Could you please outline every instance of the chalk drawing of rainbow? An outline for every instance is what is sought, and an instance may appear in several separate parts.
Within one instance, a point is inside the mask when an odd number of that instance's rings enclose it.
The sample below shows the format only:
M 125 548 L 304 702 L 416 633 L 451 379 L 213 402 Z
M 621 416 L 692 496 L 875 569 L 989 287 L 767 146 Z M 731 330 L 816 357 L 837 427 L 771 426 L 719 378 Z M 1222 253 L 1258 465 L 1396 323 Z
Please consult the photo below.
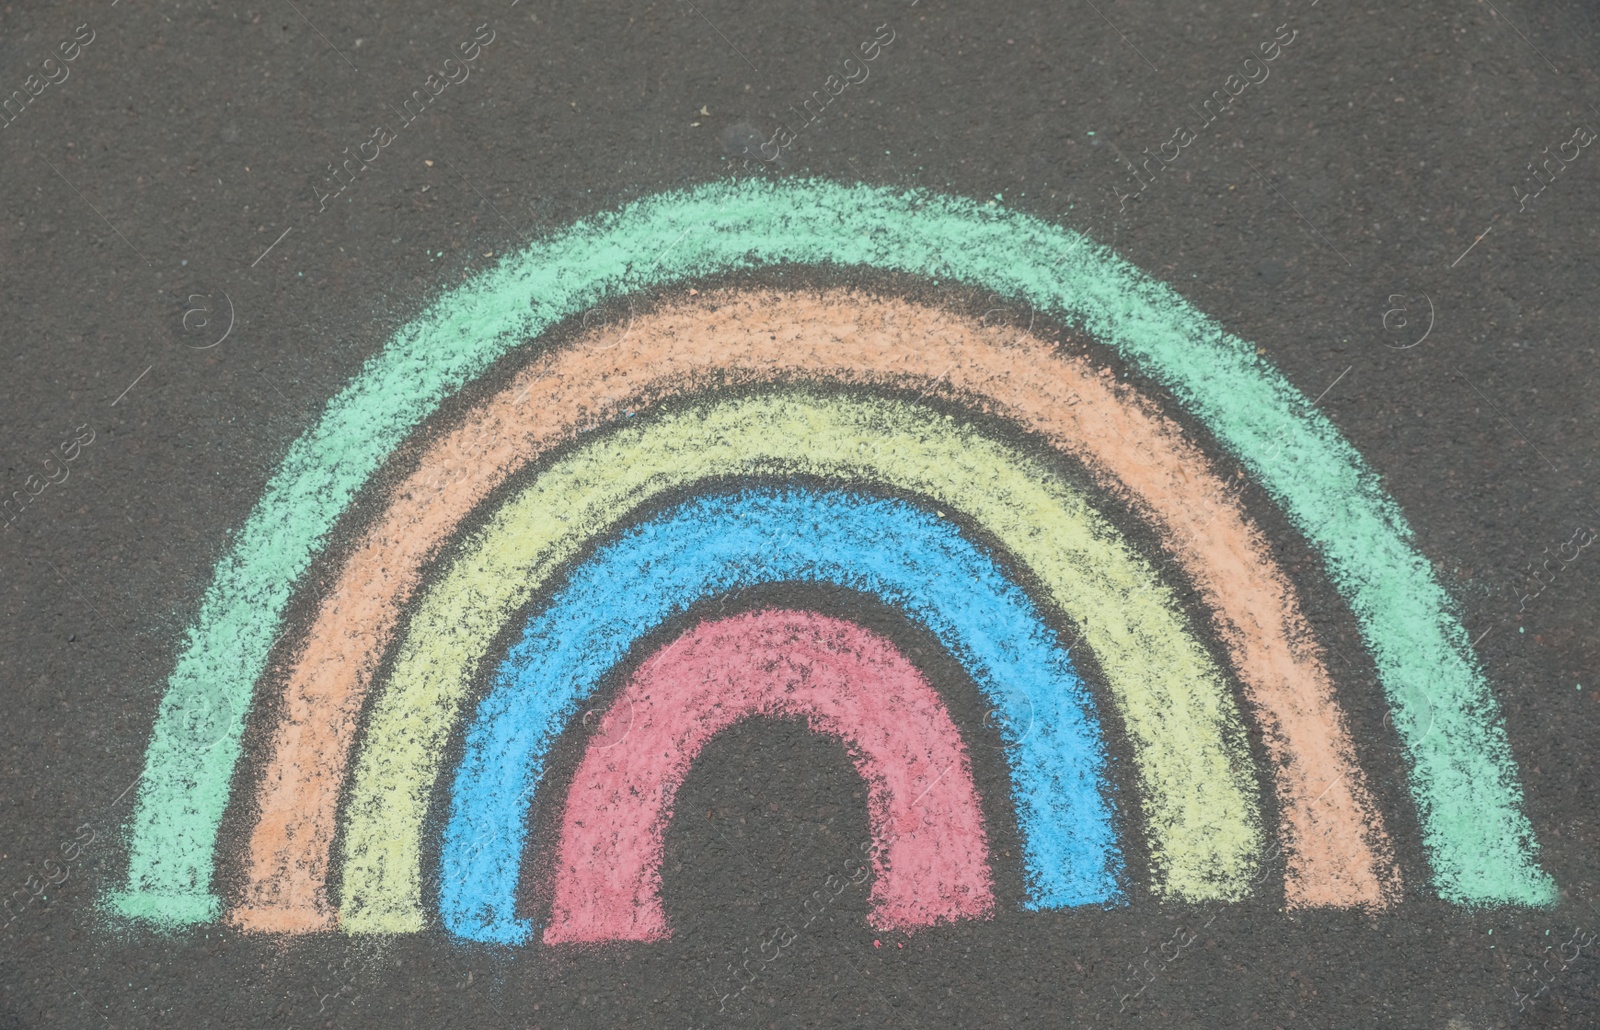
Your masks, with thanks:
M 1371 688 L 1402 742 L 1427 868 L 1407 877 L 1455 905 L 1550 905 L 1557 889 L 1541 866 L 1496 698 L 1401 512 L 1339 432 L 1248 344 L 1085 236 L 991 204 L 862 186 L 793 181 L 719 183 L 645 199 L 542 240 L 447 293 L 393 336 L 293 445 L 214 573 L 160 703 L 130 826 L 127 878 L 106 902 L 117 915 L 166 929 L 220 920 L 259 933 L 416 933 L 436 926 L 470 942 L 555 944 L 662 940 L 661 859 L 676 792 L 707 739 L 746 717 L 793 716 L 842 741 L 865 783 L 874 854 L 872 925 L 906 930 L 995 912 L 994 865 L 968 751 L 972 735 L 898 644 L 833 612 L 714 605 L 763 584 L 817 584 L 891 610 L 939 643 L 1002 718 L 993 733 L 1008 768 L 1028 911 L 1128 903 L 1131 848 L 1148 897 L 1182 903 L 1243 899 L 1273 841 L 1285 857 L 1288 906 L 1384 908 L 1402 897 L 1400 865 L 1341 706 Z M 1079 349 L 922 303 L 849 289 L 713 288 L 708 278 L 777 265 L 868 270 L 992 293 L 1047 314 L 1085 341 Z M 1379 682 L 1339 691 L 1294 585 L 1239 495 L 1239 475 L 1249 474 L 1314 550 L 1360 629 Z M 551 749 L 603 683 L 627 746 L 586 743 L 564 798 L 543 788 Z M 539 845 L 554 865 L 537 906 L 519 886 L 534 812 L 561 835 Z M 636 298 L 649 310 L 605 328 L 551 335 L 597 305 Z M 1111 755 L 1127 756 L 1131 803 L 1109 787 Z M 236 848 L 218 845 L 229 802 L 248 831 Z M 1095 356 L 1117 360 L 1164 393 L 1138 392 Z M 1177 402 L 1202 435 L 1161 412 Z M 255 780 L 230 797 L 241 759 Z

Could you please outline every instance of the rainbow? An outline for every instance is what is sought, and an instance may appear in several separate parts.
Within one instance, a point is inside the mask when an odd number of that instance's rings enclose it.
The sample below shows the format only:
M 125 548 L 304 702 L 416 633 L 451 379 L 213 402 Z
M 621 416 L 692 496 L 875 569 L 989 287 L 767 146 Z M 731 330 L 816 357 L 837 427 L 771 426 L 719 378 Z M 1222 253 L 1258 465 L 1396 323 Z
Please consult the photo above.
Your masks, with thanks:
M 1382 908 L 1400 898 L 1401 872 L 1310 619 L 1226 469 L 1247 470 L 1317 552 L 1361 630 L 1401 743 L 1434 893 L 1461 905 L 1552 904 L 1495 697 L 1400 511 L 1338 431 L 1246 344 L 1086 237 L 994 205 L 855 185 L 727 182 L 640 201 L 535 244 L 440 298 L 372 358 L 292 447 L 213 576 L 158 708 L 131 826 L 127 879 L 107 902 L 119 916 L 170 928 L 222 919 L 256 933 L 411 933 L 437 924 L 470 941 L 555 944 L 660 939 L 670 933 L 659 903 L 661 846 L 677 786 L 712 733 L 759 714 L 797 717 L 844 742 L 865 781 L 875 843 L 874 926 L 906 929 L 986 915 L 996 904 L 983 814 L 966 755 L 971 738 L 906 654 L 837 614 L 769 608 L 724 616 L 728 600 L 771 583 L 820 583 L 886 605 L 938 642 L 1000 714 L 1028 910 L 1126 902 L 1128 847 L 1147 857 L 1149 894 L 1174 901 L 1238 900 L 1248 894 L 1270 837 L 1285 855 L 1288 906 Z M 1205 446 L 1102 363 L 1044 339 L 904 300 L 847 290 L 685 289 L 711 275 L 782 265 L 871 268 L 981 289 L 1034 306 L 1166 391 L 1208 434 Z M 565 799 L 541 790 L 549 748 L 607 683 L 620 683 L 605 720 L 626 725 L 630 747 L 586 746 Z M 521 880 L 531 815 L 558 812 L 550 897 L 533 907 Z M 217 892 L 218 830 L 231 802 L 249 812 L 240 891 L 225 904 Z M 651 294 L 648 312 L 556 345 L 550 330 L 599 304 Z M 231 797 L 248 721 L 259 708 L 259 779 Z M 1106 773 L 1111 751 L 1128 755 L 1137 804 L 1119 804 Z M 501 386 L 433 414 L 494 367 Z M 427 847 L 429 811 L 449 811 L 439 847 Z M 352 508 L 383 472 L 377 511 Z M 284 621 L 295 597 L 312 613 L 307 626 Z M 1275 825 L 1266 825 L 1263 783 L 1274 790 Z M 329 552 L 336 526 L 354 542 Z

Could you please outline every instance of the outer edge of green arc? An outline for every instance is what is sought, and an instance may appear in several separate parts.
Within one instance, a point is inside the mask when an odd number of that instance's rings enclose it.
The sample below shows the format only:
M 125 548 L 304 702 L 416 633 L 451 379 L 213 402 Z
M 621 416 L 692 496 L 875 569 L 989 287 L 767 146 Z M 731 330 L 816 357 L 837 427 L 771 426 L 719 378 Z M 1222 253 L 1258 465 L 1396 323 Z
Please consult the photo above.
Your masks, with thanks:
M 221 906 L 211 887 L 217 834 L 249 704 L 289 598 L 350 500 L 400 442 L 450 396 L 510 349 L 602 301 L 726 271 L 776 264 L 868 267 L 969 284 L 1031 303 L 1117 351 L 1130 365 L 1167 389 L 1256 477 L 1318 552 L 1361 626 L 1411 763 L 1410 782 L 1439 896 L 1458 905 L 1553 905 L 1556 884 L 1541 868 L 1502 718 L 1451 601 L 1414 545 L 1410 526 L 1362 458 L 1280 373 L 1176 292 L 1077 232 L 999 206 L 963 198 L 817 180 L 722 181 L 644 198 L 540 240 L 444 294 L 403 327 L 328 404 L 315 425 L 293 443 L 215 573 L 185 640 L 153 729 L 131 827 L 128 880 L 106 903 L 116 914 L 166 927 L 210 921 Z

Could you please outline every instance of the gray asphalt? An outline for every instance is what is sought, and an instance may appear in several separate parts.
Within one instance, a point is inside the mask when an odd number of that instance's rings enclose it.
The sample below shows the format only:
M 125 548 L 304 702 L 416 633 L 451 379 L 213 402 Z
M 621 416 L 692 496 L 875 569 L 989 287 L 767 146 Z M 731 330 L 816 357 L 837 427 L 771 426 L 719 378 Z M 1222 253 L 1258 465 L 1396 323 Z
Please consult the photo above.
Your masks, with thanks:
M 197 3 L 69 0 L 0 10 L 0 97 L 24 90 L 0 135 L 0 449 L 8 495 L 72 450 L 68 476 L 36 493 L 0 540 L 0 893 L 23 891 L 0 935 L 0 1027 L 670 1027 L 701 1026 L 1078 1027 L 1600 1027 L 1600 951 L 1558 959 L 1560 944 L 1599 931 L 1595 744 L 1600 738 L 1600 559 L 1575 563 L 1529 600 L 1525 567 L 1584 529 L 1600 529 L 1595 341 L 1600 173 L 1587 153 L 1534 199 L 1531 168 L 1581 127 L 1600 132 L 1599 24 L 1592 4 L 1472 0 L 1395 5 L 1069 0 L 1060 3 L 586 2 Z M 1564 892 L 1553 910 L 1463 910 L 1432 900 L 1403 758 L 1354 625 L 1310 549 L 1254 490 L 1252 508 L 1347 664 L 1339 673 L 1362 756 L 1398 840 L 1408 897 L 1386 913 L 1284 913 L 1281 889 L 1229 908 L 1129 1004 L 1130 978 L 1194 913 L 1135 894 L 1129 907 L 1022 913 L 1018 874 L 1001 870 L 995 919 L 891 938 L 866 926 L 866 888 L 852 885 L 727 1012 L 728 969 L 794 913 L 867 835 L 858 779 L 842 748 L 787 722 L 747 723 L 720 736 L 696 764 L 683 795 L 667 853 L 670 943 L 599 952 L 465 947 L 438 929 L 409 938 L 272 941 L 216 926 L 172 936 L 108 923 L 99 903 L 125 872 L 124 826 L 161 690 L 213 569 L 286 450 L 396 326 L 497 254 L 640 196 L 724 177 L 810 175 L 988 199 L 1091 234 L 1262 349 L 1380 472 L 1456 601 L 1501 699 L 1543 861 Z M 497 34 L 476 67 L 335 198 L 329 168 L 482 24 Z M 1270 72 L 1182 150 L 1182 164 L 1142 191 L 1122 160 L 1156 152 L 1263 41 L 1293 35 Z M 770 162 L 758 158 L 785 115 L 882 23 L 896 30 L 868 80 Z M 912 292 L 976 313 L 985 298 L 839 271 L 800 279 Z M 975 756 L 984 796 L 1004 796 L 1000 758 Z M 881 620 L 912 647 L 914 633 L 836 597 L 798 600 Z M 975 701 L 952 711 L 967 726 L 984 720 Z M 67 875 L 36 898 L 29 877 Z M 936 685 L 962 678 L 927 657 Z

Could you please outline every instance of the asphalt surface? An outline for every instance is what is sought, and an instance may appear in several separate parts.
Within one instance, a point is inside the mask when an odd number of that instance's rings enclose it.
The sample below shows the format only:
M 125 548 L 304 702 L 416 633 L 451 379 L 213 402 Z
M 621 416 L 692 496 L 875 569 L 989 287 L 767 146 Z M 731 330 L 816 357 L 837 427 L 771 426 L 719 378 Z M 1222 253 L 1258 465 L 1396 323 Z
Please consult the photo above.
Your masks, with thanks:
M 1200 1026 L 1586 1027 L 1600 1025 L 1600 951 L 1561 959 L 1560 944 L 1599 931 L 1595 743 L 1600 734 L 1600 557 L 1581 556 L 1541 589 L 1524 571 L 1585 528 L 1600 531 L 1594 337 L 1600 175 L 1586 150 L 1531 201 L 1531 170 L 1581 128 L 1600 131 L 1599 20 L 1586 4 L 1466 1 L 1399 5 L 1071 0 L 1063 4 L 594 2 L 192 4 L 75 2 L 5 6 L 0 22 L 0 96 L 64 67 L 0 133 L 0 449 L 7 493 L 75 456 L 0 537 L 0 887 L 8 895 L 67 853 L 67 880 L 18 908 L 0 936 L 0 1027 Z M 100 903 L 126 871 L 125 826 L 160 694 L 213 569 L 289 446 L 398 325 L 501 253 L 638 197 L 722 178 L 801 175 L 989 199 L 1090 234 L 1261 349 L 1379 471 L 1455 600 L 1501 702 L 1543 863 L 1563 891 L 1554 909 L 1460 909 L 1431 897 L 1403 756 L 1355 625 L 1311 550 L 1252 482 L 1241 488 L 1333 650 L 1360 757 L 1395 836 L 1408 894 L 1384 913 L 1284 911 L 1281 887 L 1224 909 L 1179 960 L 1147 963 L 1195 912 L 1134 891 L 1125 908 L 1023 913 L 1016 865 L 996 864 L 996 916 L 906 935 L 871 931 L 865 887 L 844 891 L 730 1011 L 718 1012 L 730 967 L 847 862 L 868 830 L 860 782 L 842 747 L 791 721 L 748 721 L 718 736 L 692 768 L 666 848 L 668 943 L 599 949 L 465 947 L 439 929 L 408 937 L 271 939 L 216 925 L 170 935 L 109 921 Z M 966 675 L 898 615 L 822 589 L 740 598 L 837 612 L 875 626 L 918 659 L 963 728 L 986 718 Z M 482 25 L 495 33 L 474 66 L 335 198 L 329 169 Z M 1120 157 L 1152 152 L 1278 28 L 1294 37 L 1270 68 L 1141 195 Z M 881 25 L 896 34 L 860 83 L 770 162 L 759 147 Z M 854 285 L 980 314 L 995 302 L 971 290 L 868 273 L 798 271 L 783 284 Z M 994 849 L 1017 853 L 1001 752 L 972 751 Z M 569 775 L 579 741 L 563 738 L 551 768 Z M 1135 964 L 1156 976 L 1129 1002 Z M 721 281 L 772 285 L 772 271 Z

